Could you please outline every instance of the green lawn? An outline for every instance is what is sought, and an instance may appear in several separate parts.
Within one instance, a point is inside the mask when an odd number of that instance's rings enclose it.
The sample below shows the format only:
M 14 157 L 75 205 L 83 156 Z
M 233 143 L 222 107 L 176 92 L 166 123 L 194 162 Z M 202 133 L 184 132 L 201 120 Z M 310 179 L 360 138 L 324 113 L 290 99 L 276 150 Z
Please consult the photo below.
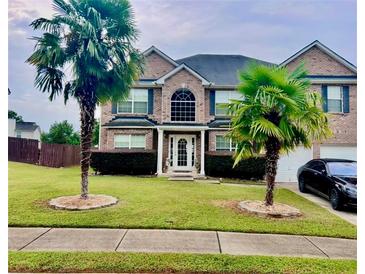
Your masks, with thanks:
M 102 252 L 9 252 L 9 272 L 50 272 L 54 273 L 61 272 L 125 272 L 150 272 L 169 273 L 173 272 L 184 273 L 190 273 L 194 272 L 203 273 L 311 273 L 356 273 L 356 260 L 337 260 L 282 257 L 254 256 L 209 255 L 187 254 L 161 254 Z
M 236 201 L 250 199 L 264 199 L 265 187 L 259 186 L 244 187 L 188 182 L 170 182 L 165 178 L 147 178 L 124 176 L 90 176 L 90 192 L 94 193 L 114 195 L 120 199 L 120 203 L 112 207 L 88 211 L 66 211 L 50 209 L 47 205 L 47 201 L 52 198 L 64 195 L 73 195 L 79 193 L 79 168 L 67 168 L 55 169 L 25 164 L 9 162 L 9 226 L 89 227 L 130 228 L 151 228 L 212 230 L 250 232 L 296 234 L 356 238 L 356 226 L 349 223 L 330 213 L 324 209 L 286 189 L 277 189 L 275 195 L 276 201 L 298 207 L 305 215 L 298 219 L 268 219 L 241 214 L 228 207 L 217 206 L 223 201 Z

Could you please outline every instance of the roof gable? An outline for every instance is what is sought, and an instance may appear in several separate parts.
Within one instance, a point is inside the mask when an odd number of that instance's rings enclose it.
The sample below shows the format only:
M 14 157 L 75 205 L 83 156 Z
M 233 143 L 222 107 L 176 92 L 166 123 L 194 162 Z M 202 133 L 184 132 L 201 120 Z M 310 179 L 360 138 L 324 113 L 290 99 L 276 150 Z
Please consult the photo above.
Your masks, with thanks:
M 356 74 L 357 70 L 356 66 L 351 63 L 344 58 L 339 55 L 317 40 L 316 40 L 311 43 L 294 54 L 280 64 L 280 66 L 286 66 L 301 56 L 308 52 L 314 48 L 318 48 L 318 49 L 332 58 L 336 61 L 344 66 L 351 71 Z
M 176 67 L 176 66 L 180 65 L 174 61 L 174 60 L 164 53 L 154 46 L 151 46 L 151 47 L 144 51 L 143 54 L 145 56 L 147 56 L 153 52 L 154 52 L 167 61 Z
M 212 83 L 210 82 L 202 76 L 197 72 L 190 68 L 190 67 L 183 63 L 183 64 L 180 65 L 173 70 L 161 77 L 154 82 L 157 84 L 162 85 L 166 82 L 164 81 L 180 71 L 184 69 L 194 76 L 200 80 L 201 80 L 203 85 L 211 85 Z

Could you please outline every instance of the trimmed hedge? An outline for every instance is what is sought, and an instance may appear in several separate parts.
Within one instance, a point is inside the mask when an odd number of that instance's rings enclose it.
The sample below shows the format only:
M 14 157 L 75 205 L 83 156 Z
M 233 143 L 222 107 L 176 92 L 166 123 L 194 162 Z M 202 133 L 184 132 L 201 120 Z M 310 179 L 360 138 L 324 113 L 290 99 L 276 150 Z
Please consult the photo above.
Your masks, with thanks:
M 138 175 L 151 175 L 156 173 L 157 167 L 157 155 L 155 150 L 145 150 L 141 151 L 93 151 L 91 155 L 91 160 L 90 165 L 95 172 L 102 174 L 115 174 Z
M 252 179 L 260 180 L 264 178 L 265 174 L 265 157 L 254 157 L 243 160 L 234 168 L 233 167 L 234 162 L 233 158 L 231 154 L 224 154 L 217 152 L 210 152 L 206 154 L 206 160 L 205 169 L 206 175 L 214 177 L 229 178 Z

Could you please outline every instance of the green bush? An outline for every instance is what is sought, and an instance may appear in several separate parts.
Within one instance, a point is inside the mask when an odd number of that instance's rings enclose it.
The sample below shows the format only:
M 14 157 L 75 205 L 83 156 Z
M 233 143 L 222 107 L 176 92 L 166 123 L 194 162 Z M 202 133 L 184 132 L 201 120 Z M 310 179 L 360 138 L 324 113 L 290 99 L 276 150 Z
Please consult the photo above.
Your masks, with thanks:
M 156 151 L 152 150 L 145 150 L 141 151 L 93 151 L 91 155 L 91 161 L 90 165 L 95 172 L 102 174 L 115 174 L 138 175 L 150 175 L 156 173 L 157 159 Z
M 208 176 L 217 177 L 248 179 L 254 179 L 256 180 L 263 179 L 265 175 L 265 157 L 254 157 L 243 160 L 235 167 L 233 169 L 234 160 L 231 154 L 226 154 L 219 152 L 208 152 L 206 154 L 205 171 Z

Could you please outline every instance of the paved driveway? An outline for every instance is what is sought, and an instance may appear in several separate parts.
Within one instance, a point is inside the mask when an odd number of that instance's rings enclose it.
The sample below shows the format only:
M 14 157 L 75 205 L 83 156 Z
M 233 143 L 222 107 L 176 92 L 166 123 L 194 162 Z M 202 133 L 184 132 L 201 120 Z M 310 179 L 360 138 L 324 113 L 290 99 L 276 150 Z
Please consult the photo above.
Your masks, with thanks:
M 337 211 L 332 209 L 330 204 L 329 201 L 321 197 L 311 193 L 301 193 L 298 188 L 298 184 L 296 183 L 278 183 L 278 186 L 283 187 L 289 189 L 313 202 L 328 210 L 332 213 L 355 225 L 357 225 L 357 214 L 355 210 L 347 209 L 346 209 L 342 211 Z

